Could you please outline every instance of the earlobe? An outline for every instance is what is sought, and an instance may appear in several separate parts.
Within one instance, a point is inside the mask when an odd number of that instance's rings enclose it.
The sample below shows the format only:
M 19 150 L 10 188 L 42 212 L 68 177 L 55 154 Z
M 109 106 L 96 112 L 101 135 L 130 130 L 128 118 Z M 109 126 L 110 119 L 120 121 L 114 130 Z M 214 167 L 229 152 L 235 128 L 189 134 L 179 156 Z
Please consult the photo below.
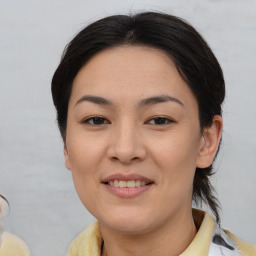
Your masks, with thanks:
M 71 167 L 69 155 L 66 144 L 64 146 L 64 153 L 65 165 L 67 169 L 71 170 Z
M 197 164 L 196 166 L 199 168 L 205 168 L 209 167 L 212 163 L 217 152 L 221 138 L 222 133 L 223 121 L 220 115 L 215 115 L 211 126 L 207 128 L 205 128 L 202 136 L 198 155 Z

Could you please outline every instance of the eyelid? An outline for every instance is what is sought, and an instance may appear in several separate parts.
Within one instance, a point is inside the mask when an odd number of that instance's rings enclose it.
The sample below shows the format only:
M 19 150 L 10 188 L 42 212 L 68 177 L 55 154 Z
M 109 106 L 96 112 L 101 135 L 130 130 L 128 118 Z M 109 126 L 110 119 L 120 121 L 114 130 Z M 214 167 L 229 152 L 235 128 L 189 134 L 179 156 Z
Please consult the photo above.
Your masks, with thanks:
M 95 118 L 99 118 L 104 119 L 104 123 L 106 120 L 109 124 L 110 123 L 106 118 L 102 116 L 96 115 L 97 116 L 92 116 L 84 118 L 80 123 L 87 125 L 95 126 L 99 126 L 104 125 L 107 123 L 99 124 L 90 124 L 89 121 L 95 119 Z
M 107 124 L 111 124 L 110 123 L 105 117 L 97 115 L 93 116 L 87 117 L 80 122 L 81 123 L 86 125 L 97 126 L 105 125 L 106 124 L 105 121 L 107 121 Z M 151 124 L 153 125 L 162 126 L 167 125 L 173 123 L 175 123 L 175 121 L 169 117 L 163 116 L 155 116 L 153 117 L 152 117 L 145 122 L 146 124 L 150 124 L 149 122 L 153 120 L 159 119 L 163 119 L 168 122 L 166 124 L 166 122 L 163 124 Z M 104 119 L 104 123 L 100 124 L 90 124 L 89 121 L 94 119 L 97 118 Z
M 162 124 L 154 124 L 152 125 L 162 126 L 167 125 L 171 123 L 175 123 L 175 121 L 169 117 L 163 116 L 156 116 L 152 117 L 149 119 L 148 120 L 146 123 L 149 123 L 149 121 L 160 118 L 167 120 L 169 122 Z

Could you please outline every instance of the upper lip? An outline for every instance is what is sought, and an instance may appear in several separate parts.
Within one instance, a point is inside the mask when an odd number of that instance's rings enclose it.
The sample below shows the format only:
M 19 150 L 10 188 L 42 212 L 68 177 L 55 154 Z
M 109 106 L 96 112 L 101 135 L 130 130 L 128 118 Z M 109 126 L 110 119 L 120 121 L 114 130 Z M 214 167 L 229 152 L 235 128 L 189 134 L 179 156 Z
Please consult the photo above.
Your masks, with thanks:
M 154 181 L 150 179 L 141 175 L 137 174 L 127 174 L 117 173 L 112 175 L 111 175 L 103 179 L 102 182 L 104 183 L 116 180 L 128 181 L 132 180 L 136 180 L 145 181 L 147 183 L 151 183 Z

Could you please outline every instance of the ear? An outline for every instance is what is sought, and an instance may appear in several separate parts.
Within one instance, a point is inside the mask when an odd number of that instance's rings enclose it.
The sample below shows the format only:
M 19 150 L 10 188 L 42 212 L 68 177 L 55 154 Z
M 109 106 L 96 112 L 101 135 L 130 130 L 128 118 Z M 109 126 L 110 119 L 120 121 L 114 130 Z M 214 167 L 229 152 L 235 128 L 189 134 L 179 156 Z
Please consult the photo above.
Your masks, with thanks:
M 217 152 L 221 138 L 222 135 L 223 121 L 220 115 L 215 115 L 211 126 L 207 128 L 205 128 L 202 136 L 196 165 L 199 168 L 205 168 L 209 167 L 212 163 Z
M 70 159 L 68 151 L 66 144 L 64 146 L 64 153 L 65 165 L 67 169 L 71 170 L 71 166 Z

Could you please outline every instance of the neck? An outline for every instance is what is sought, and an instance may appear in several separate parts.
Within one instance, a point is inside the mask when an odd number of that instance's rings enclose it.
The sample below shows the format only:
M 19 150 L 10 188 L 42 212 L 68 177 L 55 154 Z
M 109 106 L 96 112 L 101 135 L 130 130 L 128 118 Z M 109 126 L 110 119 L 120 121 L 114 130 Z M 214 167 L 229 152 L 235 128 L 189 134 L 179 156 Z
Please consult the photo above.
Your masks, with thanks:
M 150 256 L 177 256 L 184 252 L 189 245 L 192 241 L 196 234 L 196 229 L 191 212 L 190 216 L 178 216 L 165 224 L 158 228 L 139 235 L 134 235 L 122 233 L 118 231 L 113 230 L 101 224 L 100 225 L 104 243 L 102 252 L 102 256 L 112 256 L 117 255 L 122 256 L 126 256 L 130 255 L 137 256 L 145 255 Z

